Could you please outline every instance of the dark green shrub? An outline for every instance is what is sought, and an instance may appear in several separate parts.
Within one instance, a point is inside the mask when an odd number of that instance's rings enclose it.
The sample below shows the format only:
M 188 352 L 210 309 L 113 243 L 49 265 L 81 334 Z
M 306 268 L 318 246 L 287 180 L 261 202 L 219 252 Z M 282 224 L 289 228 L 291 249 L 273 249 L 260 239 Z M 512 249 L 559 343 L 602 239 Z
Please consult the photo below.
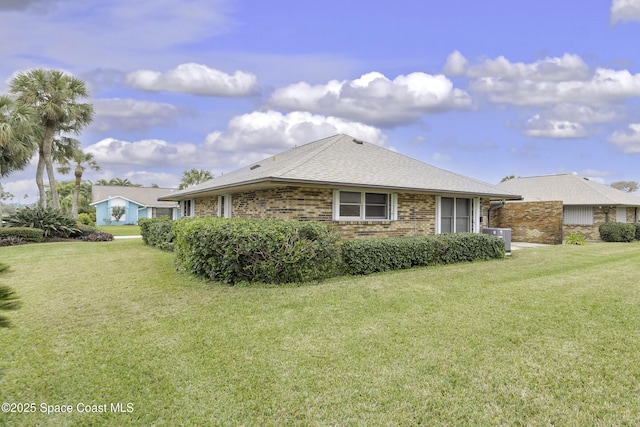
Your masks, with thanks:
M 17 309 L 19 306 L 19 302 L 17 297 L 14 291 L 10 288 L 4 285 L 0 285 L 0 312 Z M 0 327 L 6 327 L 10 326 L 10 321 L 5 317 L 0 315 Z M 0 274 L 7 273 L 9 266 L 0 262 Z
M 112 234 L 100 231 L 96 231 L 96 232 L 90 234 L 82 237 L 82 240 L 85 241 L 95 242 L 102 241 L 111 241 L 115 238 Z
M 20 227 L 37 228 L 43 230 L 45 238 L 59 237 L 64 238 L 69 237 L 75 233 L 78 233 L 77 222 L 62 211 L 49 208 L 44 208 L 39 207 L 35 208 L 25 208 L 7 217 L 6 221 L 9 227 Z
M 342 265 L 343 272 L 347 274 L 368 274 L 376 272 L 420 266 L 451 263 L 484 259 L 504 258 L 505 248 L 504 240 L 491 235 L 468 233 L 446 234 L 434 236 L 368 239 L 345 241 L 341 243 Z
M 86 225 L 81 223 L 76 224 L 78 231 L 73 233 L 72 233 L 70 237 L 78 238 L 82 238 L 98 232 L 99 232 L 98 228 L 94 226 L 90 225 Z
M 635 230 L 635 240 L 640 240 L 640 223 L 636 223 L 634 224 Z
M 249 282 L 281 283 L 300 282 L 322 279 L 334 275 L 340 261 L 338 242 L 339 235 L 325 224 L 314 222 L 242 219 L 207 218 L 183 219 L 174 222 L 173 230 L 175 234 L 174 247 L 178 264 L 188 272 L 211 279 L 228 283 Z
M 632 224 L 613 222 L 607 222 L 599 226 L 599 232 L 601 240 L 608 242 L 630 242 L 635 239 L 636 231 L 636 227 Z
M 143 241 L 145 244 L 156 247 L 162 250 L 169 251 L 173 251 L 173 245 L 174 235 L 172 227 L 173 227 L 173 221 L 165 217 L 159 218 L 143 218 L 138 220 L 138 223 Z
M 25 242 L 41 242 L 44 237 L 44 230 L 38 228 L 18 227 L 2 227 L 0 230 L 0 239 L 14 238 L 23 240 Z
M 0 247 L 13 246 L 25 244 L 27 243 L 25 240 L 19 237 L 11 236 L 3 238 L 0 238 Z

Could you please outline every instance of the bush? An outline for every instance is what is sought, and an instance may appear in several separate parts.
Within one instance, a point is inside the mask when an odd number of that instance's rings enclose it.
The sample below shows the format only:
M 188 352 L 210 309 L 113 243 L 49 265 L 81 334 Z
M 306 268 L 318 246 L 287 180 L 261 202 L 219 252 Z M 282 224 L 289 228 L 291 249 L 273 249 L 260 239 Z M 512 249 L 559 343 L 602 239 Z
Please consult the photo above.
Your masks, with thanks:
M 19 239 L 25 242 L 41 242 L 44 237 L 44 230 L 38 228 L 18 227 L 2 227 L 0 230 L 0 239 Z
M 58 237 L 65 238 L 79 232 L 76 221 L 61 210 L 57 210 L 50 208 L 44 208 L 39 207 L 35 208 L 25 208 L 7 217 L 6 221 L 9 227 L 20 227 L 37 228 L 43 230 L 45 238 L 49 238 Z
M 90 234 L 82 237 L 82 240 L 85 241 L 95 242 L 102 241 L 111 241 L 115 238 L 112 234 L 100 231 L 96 231 L 96 232 Z
M 640 240 L 640 223 L 636 223 L 634 224 L 635 230 L 635 240 Z
M 300 282 L 322 279 L 334 275 L 340 262 L 338 242 L 339 234 L 324 224 L 313 221 L 289 221 L 246 219 L 229 219 L 206 217 L 204 218 L 186 218 L 174 222 L 173 230 L 175 234 L 174 247 L 178 264 L 188 272 L 210 279 L 228 283 L 249 282 L 283 283 Z
M 91 226 L 95 226 L 95 218 L 92 218 L 92 215 L 88 213 L 80 213 L 78 216 L 78 223 Z
M 162 250 L 169 251 L 173 251 L 173 242 L 174 238 L 173 227 L 173 221 L 165 217 L 160 218 L 143 218 L 138 220 L 138 223 L 143 241 L 145 244 L 156 247 Z
M 81 224 L 83 223 L 78 223 L 76 226 L 78 230 L 77 232 L 72 233 L 71 237 L 78 238 L 82 238 L 98 232 L 99 232 L 98 228 L 94 227 L 96 226 Z
M 608 222 L 600 225 L 599 230 L 601 240 L 608 242 L 630 242 L 634 240 L 636 235 L 636 228 L 634 224 L 621 223 L 617 222 Z
M 352 240 L 341 242 L 342 266 L 343 272 L 347 274 L 367 274 L 396 269 L 410 268 L 416 266 L 421 266 L 487 259 L 501 258 L 505 256 L 505 241 L 497 237 L 484 234 L 465 233 L 432 236 Z
M 0 285 L 0 312 L 5 311 L 17 309 L 19 306 L 19 302 L 16 296 L 14 291 L 10 288 L 4 285 Z M 0 327 L 6 327 L 11 326 L 7 318 L 3 316 L 0 316 Z M 4 273 L 8 271 L 9 266 L 0 262 L 0 273 L 4 274 Z
M 573 233 L 569 235 L 568 235 L 566 239 L 565 240 L 565 244 L 574 245 L 585 245 L 587 242 L 586 238 L 584 235 L 577 233 Z

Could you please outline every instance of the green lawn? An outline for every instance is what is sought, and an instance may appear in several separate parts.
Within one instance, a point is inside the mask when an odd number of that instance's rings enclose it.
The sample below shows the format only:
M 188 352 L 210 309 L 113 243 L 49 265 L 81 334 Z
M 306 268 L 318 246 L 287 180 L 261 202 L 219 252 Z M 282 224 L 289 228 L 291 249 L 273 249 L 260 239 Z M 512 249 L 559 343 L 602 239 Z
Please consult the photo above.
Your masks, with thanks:
M 109 226 L 99 226 L 98 228 L 102 231 L 109 233 L 115 236 L 135 236 L 140 235 L 140 227 L 137 225 L 113 225 Z
M 318 284 L 295 287 L 232 287 L 207 283 L 176 273 L 171 254 L 148 248 L 138 239 L 96 243 L 78 242 L 51 243 L 0 248 L 0 260 L 11 265 L 14 272 L 0 280 L 16 289 L 24 305 L 17 311 L 8 313 L 15 327 L 0 331 L 0 394 L 2 402 L 36 404 L 36 413 L 0 414 L 0 425 L 37 426 L 81 425 L 232 426 L 507 425 L 639 425 L 640 419 L 640 243 L 550 247 L 521 250 L 504 260 L 416 269 L 363 277 L 337 278 Z M 45 414 L 43 405 L 71 405 L 73 413 Z M 111 412 L 111 403 L 133 410 L 128 413 Z M 88 404 L 106 413 L 80 413 Z

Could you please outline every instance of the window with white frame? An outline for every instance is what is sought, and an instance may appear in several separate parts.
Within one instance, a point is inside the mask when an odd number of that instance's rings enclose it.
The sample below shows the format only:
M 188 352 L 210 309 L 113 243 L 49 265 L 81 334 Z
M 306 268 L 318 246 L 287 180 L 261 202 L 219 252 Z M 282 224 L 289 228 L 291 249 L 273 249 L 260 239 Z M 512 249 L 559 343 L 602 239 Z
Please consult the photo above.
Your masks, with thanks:
M 593 207 L 589 206 L 564 206 L 563 210 L 564 216 L 563 223 L 567 225 L 593 225 L 594 221 L 594 216 Z
M 218 217 L 231 218 L 232 216 L 232 198 L 230 194 L 225 194 L 227 195 L 222 195 L 218 196 Z
M 339 190 L 334 190 L 334 220 L 395 220 L 397 217 L 397 195 L 394 193 L 390 193 L 363 191 L 355 191 L 351 190 L 347 191 Z
M 474 232 L 479 232 L 480 214 L 480 199 L 449 197 L 439 197 L 437 205 L 437 233 L 451 233 Z
M 192 199 L 187 199 L 189 200 L 183 200 L 180 202 L 181 208 L 181 216 L 184 217 L 189 217 L 194 216 L 194 204 Z

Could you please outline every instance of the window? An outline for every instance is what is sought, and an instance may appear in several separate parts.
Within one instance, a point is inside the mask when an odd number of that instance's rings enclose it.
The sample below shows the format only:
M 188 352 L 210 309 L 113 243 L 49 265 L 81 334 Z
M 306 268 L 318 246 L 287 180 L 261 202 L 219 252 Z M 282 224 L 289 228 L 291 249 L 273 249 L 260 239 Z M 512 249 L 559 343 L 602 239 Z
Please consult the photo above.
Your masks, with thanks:
M 231 218 L 232 216 L 232 206 L 231 204 L 232 198 L 230 194 L 222 195 L 218 196 L 218 217 Z
M 437 207 L 438 213 L 437 233 L 449 233 L 478 232 L 480 220 L 479 209 L 480 200 L 467 198 L 440 197 Z
M 334 195 L 334 220 L 395 220 L 397 215 L 397 195 L 388 193 L 379 193 L 360 191 L 345 191 L 335 190 Z
M 181 216 L 184 217 L 190 217 L 194 215 L 194 205 L 193 200 L 183 200 L 180 202 L 181 206 Z
M 563 223 L 567 225 L 593 225 L 594 218 L 593 215 L 593 208 L 590 206 L 564 206 L 564 219 Z

